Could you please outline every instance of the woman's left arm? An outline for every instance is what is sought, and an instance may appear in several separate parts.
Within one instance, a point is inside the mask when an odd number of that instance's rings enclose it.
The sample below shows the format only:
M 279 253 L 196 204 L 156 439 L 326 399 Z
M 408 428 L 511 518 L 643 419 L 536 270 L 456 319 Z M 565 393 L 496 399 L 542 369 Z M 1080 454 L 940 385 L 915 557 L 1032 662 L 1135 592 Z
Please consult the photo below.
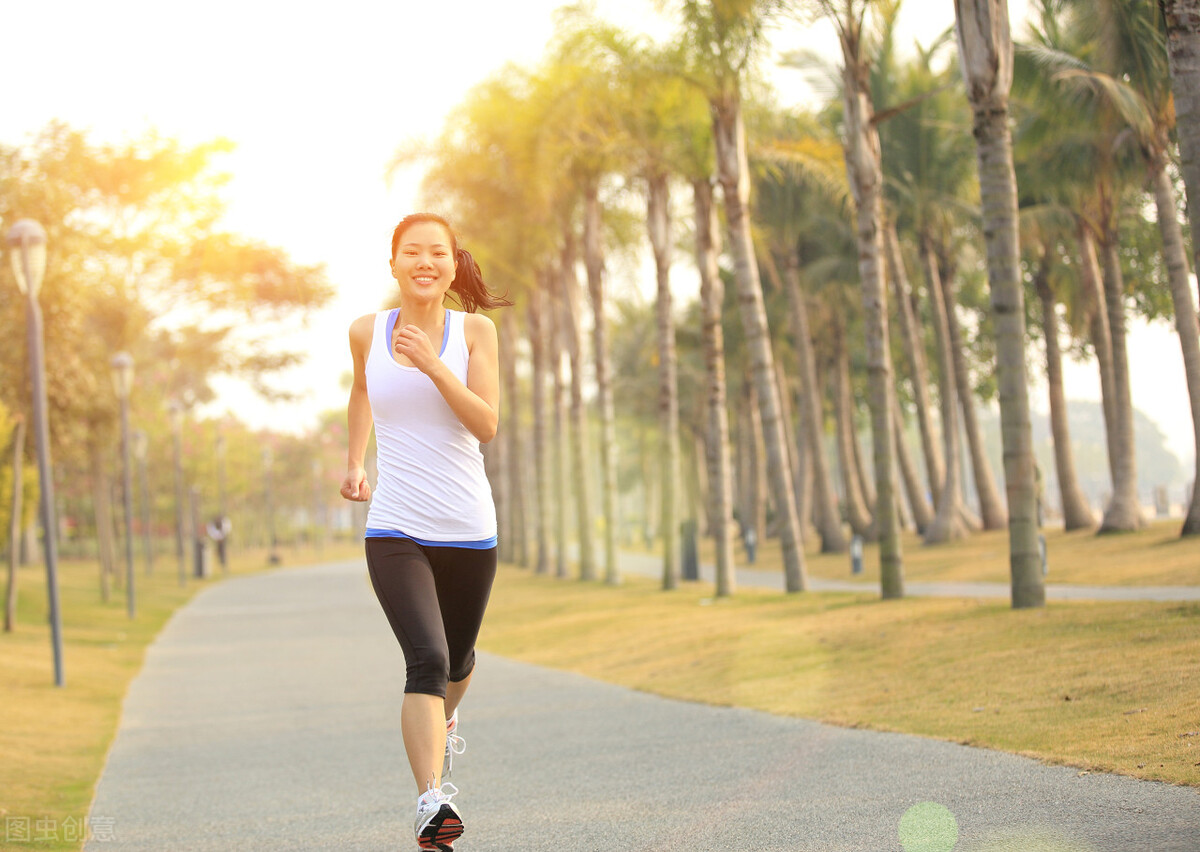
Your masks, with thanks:
M 462 383 L 436 355 L 430 359 L 413 360 L 431 379 L 462 424 L 482 443 L 489 443 L 497 432 L 499 415 L 499 375 L 497 331 L 492 319 L 479 314 L 467 313 L 464 318 L 464 331 L 469 354 L 466 385 Z

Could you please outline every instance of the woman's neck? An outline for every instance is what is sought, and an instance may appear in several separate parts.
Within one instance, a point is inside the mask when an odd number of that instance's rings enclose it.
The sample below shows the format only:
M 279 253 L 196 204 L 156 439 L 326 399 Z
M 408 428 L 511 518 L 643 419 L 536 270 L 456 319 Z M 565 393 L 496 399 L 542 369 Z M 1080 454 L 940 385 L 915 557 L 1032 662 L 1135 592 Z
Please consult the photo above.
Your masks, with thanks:
M 441 303 L 427 302 L 409 304 L 402 301 L 400 307 L 399 323 L 404 324 L 413 324 L 427 331 L 431 328 L 439 328 L 444 320 L 445 308 Z

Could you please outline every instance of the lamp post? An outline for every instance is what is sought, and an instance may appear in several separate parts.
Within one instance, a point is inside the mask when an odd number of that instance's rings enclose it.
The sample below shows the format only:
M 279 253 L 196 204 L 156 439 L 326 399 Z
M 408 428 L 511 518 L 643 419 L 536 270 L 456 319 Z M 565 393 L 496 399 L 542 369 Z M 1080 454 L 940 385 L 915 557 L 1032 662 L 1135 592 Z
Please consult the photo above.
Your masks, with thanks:
M 265 505 L 267 516 L 269 544 L 268 562 L 271 566 L 279 564 L 280 560 L 277 550 L 277 541 L 275 519 L 272 469 L 273 455 L 270 447 L 264 447 L 262 451 L 262 458 L 264 470 L 264 485 Z
M 184 541 L 184 493 L 182 462 L 182 438 L 183 406 L 175 399 L 168 404 L 168 410 L 173 436 L 173 459 L 175 492 L 176 542 L 179 582 L 181 586 L 186 585 L 186 575 Z
M 152 575 L 153 563 L 153 552 L 151 532 L 152 524 L 151 499 L 148 484 L 147 462 L 148 448 L 148 437 L 145 431 L 139 429 L 133 433 L 133 453 L 137 463 L 140 495 L 142 511 L 143 548 L 147 576 Z
M 225 464 L 226 444 L 224 435 L 218 432 L 216 439 L 217 480 L 218 492 L 218 512 L 216 520 L 216 540 L 218 560 L 224 573 L 228 573 L 227 538 L 230 526 L 227 513 L 225 478 Z
M 122 468 L 123 478 L 123 509 L 125 530 L 127 611 L 131 620 L 136 617 L 136 602 L 133 547 L 133 526 L 132 519 L 133 509 L 130 426 L 129 421 L 129 399 L 133 384 L 134 364 L 132 356 L 126 352 L 118 352 L 111 359 L 113 385 L 120 404 Z
M 57 525 L 49 441 L 42 316 L 38 299 L 46 264 L 46 234 L 41 225 L 31 220 L 23 219 L 15 223 L 7 235 L 14 275 L 21 291 L 27 298 L 27 334 L 32 378 L 34 426 L 37 452 L 41 515 L 48 590 L 49 618 L 51 628 L 55 684 L 60 687 L 65 684 L 57 576 Z

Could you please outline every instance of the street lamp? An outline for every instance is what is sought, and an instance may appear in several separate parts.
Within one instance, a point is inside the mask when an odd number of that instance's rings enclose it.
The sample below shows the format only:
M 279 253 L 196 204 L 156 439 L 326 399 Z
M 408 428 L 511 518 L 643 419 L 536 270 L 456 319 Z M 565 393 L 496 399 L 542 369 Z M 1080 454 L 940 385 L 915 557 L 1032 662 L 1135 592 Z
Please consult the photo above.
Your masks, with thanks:
M 133 546 L 133 528 L 132 517 L 133 511 L 131 453 L 131 444 L 129 422 L 129 399 L 133 384 L 134 364 L 132 356 L 126 352 L 117 352 L 110 361 L 113 384 L 120 406 L 122 470 L 123 478 L 123 509 L 124 513 L 127 587 L 126 591 L 128 616 L 132 619 L 136 617 L 136 603 Z
M 185 551 L 184 546 L 184 492 L 182 465 L 182 440 L 183 406 L 175 399 L 168 404 L 168 412 L 173 435 L 176 530 L 176 545 L 180 586 L 186 585 Z
M 133 453 L 138 465 L 138 474 L 142 513 L 143 543 L 144 557 L 146 565 L 146 575 L 151 576 L 153 567 L 153 551 L 151 534 L 152 522 L 151 500 L 148 484 L 147 464 L 148 448 L 148 437 L 145 431 L 139 429 L 133 433 Z
M 62 637 L 57 578 L 57 527 L 49 440 L 42 316 L 38 297 L 46 266 L 46 233 L 40 224 L 27 218 L 15 223 L 7 235 L 14 275 L 21 293 L 27 297 L 27 334 L 33 391 L 33 408 L 38 464 L 41 515 L 48 590 L 49 618 L 51 628 L 55 683 L 59 687 L 64 685 Z

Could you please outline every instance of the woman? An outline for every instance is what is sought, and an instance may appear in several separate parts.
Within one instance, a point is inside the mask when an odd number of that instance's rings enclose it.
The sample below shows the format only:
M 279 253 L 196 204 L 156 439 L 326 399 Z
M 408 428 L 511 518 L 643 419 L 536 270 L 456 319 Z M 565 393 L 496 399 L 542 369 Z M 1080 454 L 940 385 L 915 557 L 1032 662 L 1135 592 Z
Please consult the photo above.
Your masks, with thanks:
M 360 317 L 349 328 L 355 375 L 348 405 L 349 436 L 348 469 L 340 494 L 351 501 L 366 501 L 373 495 L 362 464 L 373 423 L 378 449 L 378 480 L 367 518 L 366 555 L 373 587 L 404 653 L 407 675 L 401 718 L 403 740 L 418 790 L 416 833 L 420 850 L 448 850 L 463 831 L 462 815 L 451 800 L 458 790 L 441 780 L 444 765 L 464 748 L 457 734 L 457 708 L 470 681 L 475 659 L 474 647 L 496 570 L 496 517 L 480 446 L 494 438 L 498 422 L 499 390 L 497 333 L 491 319 L 473 312 L 512 303 L 489 292 L 471 255 L 458 247 L 454 233 L 443 217 L 420 212 L 403 218 L 392 235 L 391 271 L 399 286 L 400 308 Z M 452 293 L 465 311 L 447 310 L 442 303 Z

